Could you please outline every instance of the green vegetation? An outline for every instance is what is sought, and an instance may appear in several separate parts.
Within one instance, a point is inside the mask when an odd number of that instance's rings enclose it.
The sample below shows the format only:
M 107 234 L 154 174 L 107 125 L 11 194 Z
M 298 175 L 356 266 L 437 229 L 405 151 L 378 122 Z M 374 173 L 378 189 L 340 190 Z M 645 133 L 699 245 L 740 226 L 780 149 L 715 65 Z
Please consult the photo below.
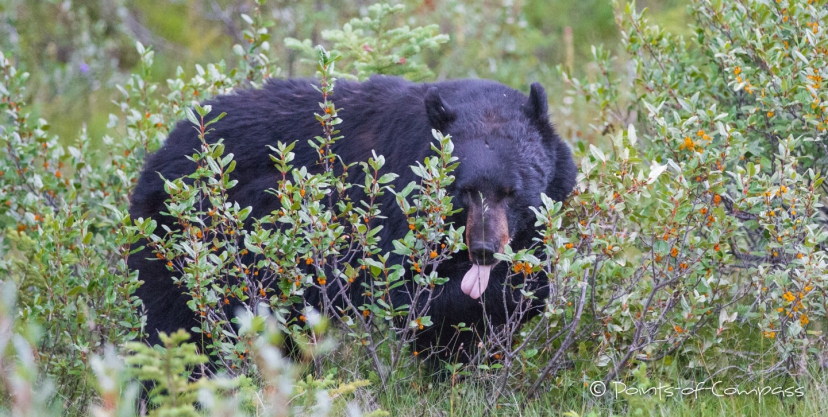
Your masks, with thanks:
M 0 266 L 0 414 L 16 416 L 79 415 L 507 415 L 665 414 L 670 415 L 817 415 L 825 412 L 828 293 L 824 174 L 828 165 L 827 9 L 824 0 L 652 2 L 653 8 L 604 2 L 413 0 L 390 3 L 215 0 L 74 2 L 5 0 L 0 2 Z M 445 363 L 447 380 L 432 379 L 410 344 L 417 332 L 432 325 L 426 311 L 388 304 L 383 296 L 410 272 L 416 293 L 427 294 L 446 279 L 422 272 L 462 248 L 462 232 L 441 220 L 455 210 L 446 192 L 456 166 L 450 138 L 435 131 L 434 156 L 413 167 L 420 181 L 394 191 L 381 154 L 368 161 L 342 161 L 328 146 L 339 139 L 335 78 L 365 78 L 377 72 L 420 80 L 485 76 L 524 90 L 535 80 L 549 87 L 554 122 L 574 148 L 581 175 L 570 201 L 535 208 L 540 231 L 534 248 L 497 255 L 510 264 L 512 285 L 546 276 L 556 288 L 540 318 L 487 335 L 472 363 Z M 325 81 L 319 92 L 319 136 L 311 138 L 325 171 L 315 176 L 291 166 L 293 144 L 272 144 L 273 161 L 283 178 L 272 186 L 283 207 L 243 228 L 251 209 L 225 202 L 236 162 L 220 143 L 208 144 L 209 125 L 222 116 L 197 102 L 240 88 L 257 88 L 269 77 L 317 76 Z M 141 278 L 125 264 L 142 236 L 176 274 L 202 321 L 193 344 L 183 332 L 164 337 L 165 347 L 150 348 L 134 341 L 143 335 L 142 305 L 133 294 Z M 166 178 L 170 213 L 186 226 L 178 234 L 157 230 L 153 222 L 127 216 L 129 196 L 146 155 L 157 149 L 178 120 L 187 120 L 201 132 L 203 147 L 192 156 L 199 168 L 187 178 Z M 338 316 L 328 304 L 288 321 L 286 313 L 307 288 L 355 277 L 361 270 L 372 277 L 369 299 Z M 407 261 L 389 266 L 368 221 L 391 209 L 403 209 L 410 218 L 410 233 L 394 245 Z M 368 197 L 363 205 L 329 200 L 351 187 L 362 187 Z M 367 181 L 353 184 L 333 167 L 357 163 Z M 718 395 L 696 389 L 717 384 L 721 391 L 781 388 L 782 392 Z M 371 196 L 397 192 L 399 207 L 375 207 Z M 311 274 L 302 265 L 330 265 L 335 275 Z M 295 360 L 283 357 L 285 334 L 295 342 Z M 232 296 L 244 307 L 234 317 L 223 307 Z M 242 264 L 248 250 L 262 255 L 255 265 Z M 197 199 L 209 199 L 215 209 L 200 210 Z M 665 387 L 693 393 L 662 396 Z M 356 250 L 363 256 L 359 263 L 344 262 Z M 265 227 L 276 222 L 287 226 L 278 232 Z M 144 386 L 149 403 L 137 406 Z M 216 369 L 203 365 L 214 357 Z

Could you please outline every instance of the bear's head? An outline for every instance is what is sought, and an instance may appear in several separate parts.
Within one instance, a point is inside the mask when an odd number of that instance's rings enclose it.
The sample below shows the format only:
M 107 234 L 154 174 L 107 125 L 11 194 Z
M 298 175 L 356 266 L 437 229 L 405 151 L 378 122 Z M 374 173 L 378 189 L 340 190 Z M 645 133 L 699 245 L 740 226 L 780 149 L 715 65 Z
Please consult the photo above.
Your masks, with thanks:
M 530 208 L 541 205 L 540 194 L 544 193 L 557 200 L 563 200 L 575 184 L 575 168 L 569 149 L 555 133 L 548 117 L 547 98 L 543 87 L 539 83 L 532 84 L 529 96 L 497 83 L 482 81 L 466 82 L 472 85 L 461 83 L 447 85 L 445 89 L 434 87 L 428 89 L 425 96 L 425 108 L 430 125 L 444 134 L 451 135 L 460 164 L 455 174 L 456 178 L 450 191 L 454 197 L 454 203 L 464 209 L 452 220 L 465 226 L 465 236 L 471 266 L 461 284 L 462 291 L 475 300 L 486 290 L 492 268 L 498 261 L 493 254 L 503 252 L 505 246 L 511 242 L 513 248 L 524 248 L 531 244 L 534 231 L 535 216 Z

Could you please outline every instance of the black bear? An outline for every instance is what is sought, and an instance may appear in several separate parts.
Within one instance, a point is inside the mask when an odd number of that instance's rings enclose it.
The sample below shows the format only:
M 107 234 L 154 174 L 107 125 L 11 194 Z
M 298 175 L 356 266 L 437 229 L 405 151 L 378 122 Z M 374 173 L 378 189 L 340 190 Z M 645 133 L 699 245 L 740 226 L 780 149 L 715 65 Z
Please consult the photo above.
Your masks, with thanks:
M 547 96 L 539 83 L 532 84 L 529 96 L 491 80 L 457 80 L 434 83 L 413 83 L 400 78 L 376 76 L 365 82 L 338 81 L 333 97 L 343 121 L 338 127 L 345 138 L 334 144 L 334 152 L 348 162 L 367 160 L 373 151 L 386 157 L 386 169 L 401 175 L 395 182 L 398 189 L 416 178 L 409 167 L 432 153 L 432 128 L 451 135 L 460 164 L 450 191 L 461 211 L 452 220 L 457 225 L 464 225 L 467 249 L 441 265 L 437 272 L 449 279 L 428 311 L 435 325 L 418 336 L 416 350 L 461 343 L 470 348 L 475 336 L 466 331 L 459 339 L 449 326 L 464 322 L 482 331 L 483 302 L 492 324 L 504 324 L 507 312 L 500 294 L 507 272 L 505 263 L 497 263 L 492 254 L 502 251 L 507 243 L 518 250 L 533 243 L 535 217 L 529 206 L 539 206 L 541 192 L 562 202 L 574 186 L 577 171 L 568 147 L 556 134 L 548 119 Z M 228 196 L 243 207 L 252 206 L 252 217 L 260 217 L 280 208 L 278 198 L 264 191 L 274 187 L 281 177 L 270 159 L 268 145 L 296 142 L 294 166 L 305 166 L 313 172 L 318 156 L 306 141 L 322 133 L 315 116 L 321 96 L 312 86 L 313 79 L 269 80 L 262 89 L 242 90 L 210 101 L 213 116 L 225 111 L 226 117 L 214 125 L 208 140 L 223 138 L 227 153 L 234 153 L 237 166 L 231 177 L 239 181 Z M 182 121 L 176 126 L 163 146 L 148 158 L 132 198 L 130 212 L 132 218 L 149 218 L 175 229 L 169 217 L 164 216 L 166 195 L 160 175 L 171 180 L 193 173 L 196 164 L 186 158 L 199 148 L 197 133 L 188 121 Z M 173 283 L 169 270 L 147 248 L 129 257 L 129 267 L 140 271 L 139 278 L 145 282 L 137 292 L 146 307 L 149 343 L 158 343 L 157 333 L 198 326 L 196 317 L 187 305 L 187 297 Z M 406 235 L 408 225 L 391 192 L 380 202 L 385 217 L 380 244 L 384 253 L 393 250 L 392 240 Z M 404 289 L 394 296 L 406 297 Z

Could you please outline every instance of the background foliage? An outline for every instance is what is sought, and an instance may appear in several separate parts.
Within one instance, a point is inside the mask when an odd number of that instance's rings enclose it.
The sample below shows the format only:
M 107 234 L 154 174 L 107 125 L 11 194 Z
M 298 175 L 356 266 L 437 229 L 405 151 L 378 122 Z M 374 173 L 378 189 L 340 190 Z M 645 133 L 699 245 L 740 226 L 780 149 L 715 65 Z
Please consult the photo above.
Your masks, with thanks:
M 0 0 L 0 109 L 4 113 L 0 131 L 0 272 L 3 284 L 0 311 L 0 412 L 10 415 L 362 414 L 548 414 L 550 409 L 573 414 L 624 413 L 820 413 L 825 384 L 826 273 L 824 191 L 828 97 L 823 81 L 828 42 L 825 2 L 817 0 L 647 2 L 631 5 L 604 2 L 492 1 L 308 2 L 275 0 L 97 1 Z M 445 280 L 424 272 L 462 247 L 462 234 L 441 220 L 454 209 L 444 189 L 452 180 L 451 139 L 435 133 L 435 155 L 414 168 L 421 181 L 393 191 L 381 155 L 369 161 L 341 161 L 328 146 L 338 140 L 335 78 L 364 78 L 376 72 L 427 81 L 461 77 L 491 78 L 525 91 L 532 80 L 546 85 L 559 133 L 573 145 L 580 168 L 579 183 L 569 202 L 535 208 L 541 232 L 533 248 L 499 255 L 512 266 L 511 285 L 544 276 L 553 284 L 543 314 L 521 327 L 491 328 L 472 363 L 446 363 L 447 381 L 432 380 L 420 360 L 434 352 L 412 352 L 409 342 L 431 324 L 426 309 L 389 305 L 383 296 L 411 270 L 419 296 L 426 297 Z M 126 214 L 130 194 L 146 154 L 158 148 L 175 122 L 186 118 L 207 137 L 214 114 L 196 103 L 235 88 L 260 86 L 267 77 L 317 76 L 326 81 L 320 92 L 319 137 L 312 138 L 326 172 L 314 176 L 290 166 L 292 144 L 273 144 L 274 163 L 284 176 L 273 188 L 283 208 L 242 229 L 250 209 L 226 202 L 234 162 L 220 144 L 207 144 L 193 156 L 199 167 L 188 182 L 168 177 L 169 209 L 184 229 L 172 234 Z M 166 338 L 164 350 L 132 342 L 143 334 L 141 302 L 131 295 L 141 279 L 125 263 L 142 236 L 179 276 L 203 319 L 197 346 L 180 333 Z M 623 394 L 594 397 L 587 388 L 594 381 L 619 381 L 640 391 L 663 385 L 685 388 L 722 381 L 721 387 L 782 387 L 795 394 L 689 398 Z M 338 315 L 331 304 L 289 320 L 285 313 L 309 287 L 370 276 L 366 302 Z M 411 233 L 394 245 L 406 261 L 388 266 L 367 223 L 387 209 L 410 215 Z M 331 204 L 330 197 L 351 187 L 364 187 L 368 205 Z M 354 184 L 335 174 L 334 165 L 359 163 L 367 181 Z M 385 192 L 397 192 L 399 207 L 375 207 L 369 198 Z M 286 360 L 280 350 L 285 334 L 293 335 L 300 360 Z M 148 401 L 135 409 L 141 381 L 155 382 Z M 206 368 L 204 352 L 220 359 L 218 369 Z M 222 307 L 232 299 L 243 307 L 234 316 Z M 525 304 L 509 320 L 517 325 L 528 312 Z M 281 233 L 267 231 L 268 222 L 288 225 Z M 216 209 L 202 211 L 195 202 L 208 199 Z M 259 314 L 263 302 L 277 315 Z

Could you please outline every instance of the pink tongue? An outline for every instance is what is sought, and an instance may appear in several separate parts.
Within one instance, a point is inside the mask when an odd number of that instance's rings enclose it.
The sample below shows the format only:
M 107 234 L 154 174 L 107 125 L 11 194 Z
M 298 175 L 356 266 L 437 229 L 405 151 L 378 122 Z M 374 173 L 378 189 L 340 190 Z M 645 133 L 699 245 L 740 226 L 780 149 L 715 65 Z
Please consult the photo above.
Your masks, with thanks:
M 473 299 L 478 299 L 483 293 L 487 287 L 492 266 L 493 265 L 480 265 L 474 264 L 471 268 L 465 275 L 461 283 L 461 290 Z

